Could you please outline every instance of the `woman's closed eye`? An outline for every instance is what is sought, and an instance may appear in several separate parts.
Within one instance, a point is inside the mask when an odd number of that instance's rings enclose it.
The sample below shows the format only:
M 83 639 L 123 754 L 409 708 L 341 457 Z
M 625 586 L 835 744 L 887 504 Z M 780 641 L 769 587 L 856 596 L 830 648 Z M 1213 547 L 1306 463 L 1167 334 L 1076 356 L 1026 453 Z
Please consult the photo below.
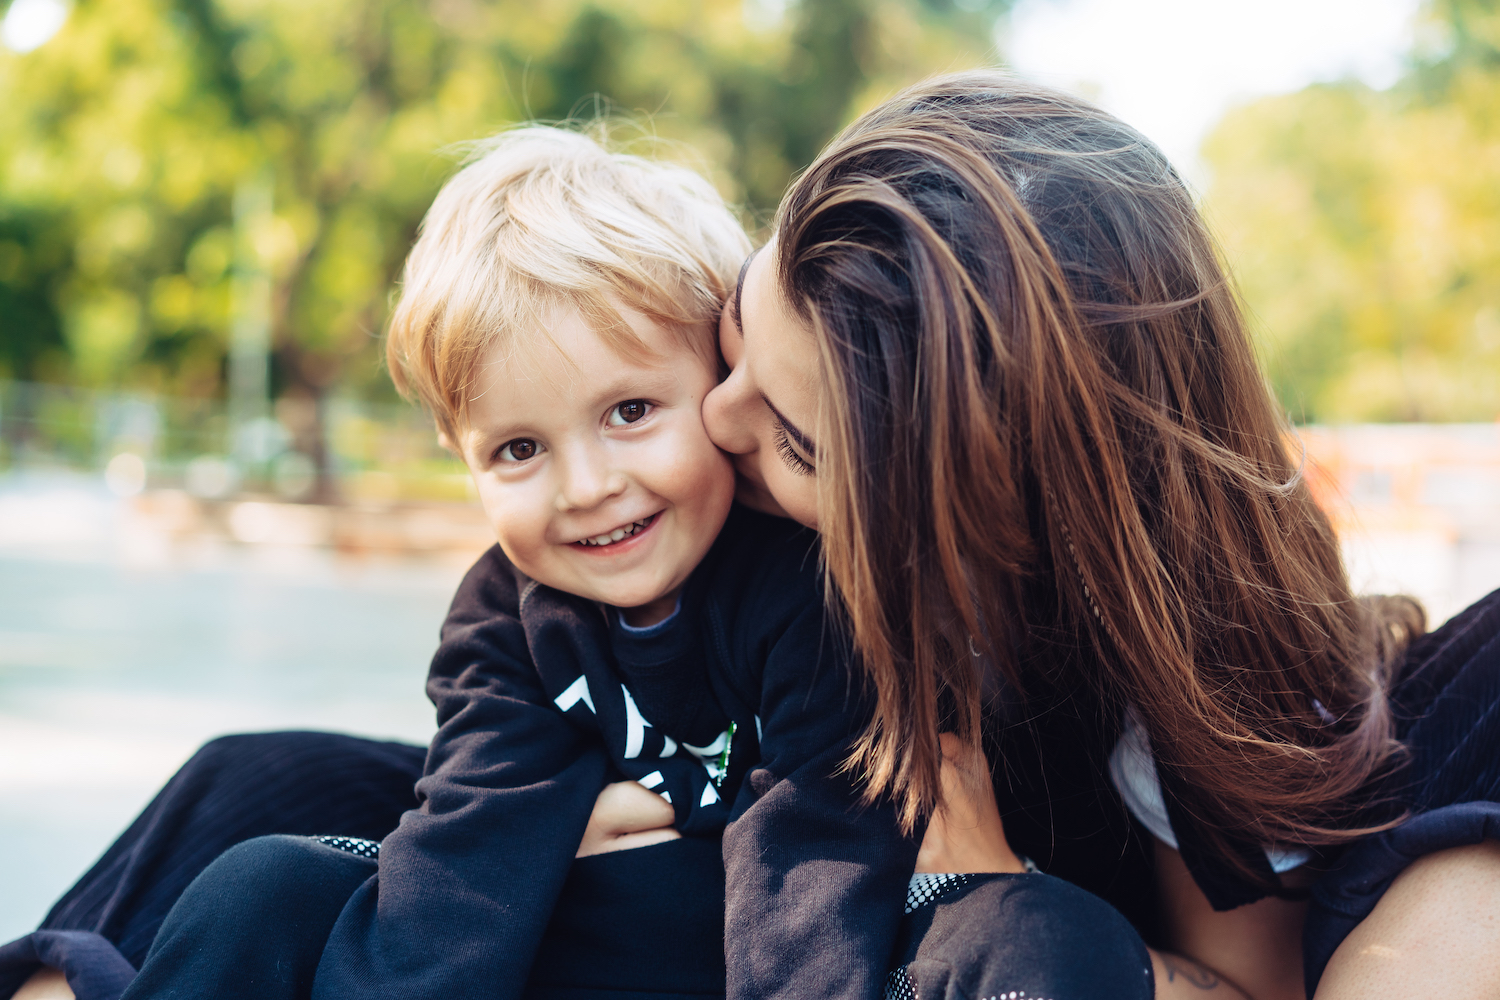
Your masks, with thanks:
M 544 450 L 540 444 L 533 439 L 518 438 L 504 443 L 494 454 L 494 461 L 501 463 L 512 464 L 528 461 Z
M 794 474 L 804 476 L 814 475 L 816 471 L 814 464 L 801 456 L 798 452 L 790 439 L 785 426 L 780 419 L 776 419 L 774 441 L 776 452 Z
M 610 410 L 606 421 L 609 426 L 624 426 L 638 422 L 644 418 L 654 406 L 645 400 L 634 399 L 622 402 L 616 405 Z

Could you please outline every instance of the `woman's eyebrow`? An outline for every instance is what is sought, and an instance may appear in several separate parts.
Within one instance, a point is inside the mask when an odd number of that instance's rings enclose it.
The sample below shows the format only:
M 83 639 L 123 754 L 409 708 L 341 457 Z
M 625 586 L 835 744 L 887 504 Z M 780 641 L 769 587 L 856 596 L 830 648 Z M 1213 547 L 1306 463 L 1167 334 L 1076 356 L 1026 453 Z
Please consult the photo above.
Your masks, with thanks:
M 816 446 L 811 439 L 784 416 L 770 401 L 765 394 L 761 393 L 762 400 L 781 424 L 787 435 L 809 456 L 817 456 Z
M 741 320 L 741 304 L 743 288 L 746 274 L 751 263 L 760 251 L 759 247 L 747 256 L 739 272 L 732 302 L 732 318 L 737 330 L 743 337 L 743 328 Z

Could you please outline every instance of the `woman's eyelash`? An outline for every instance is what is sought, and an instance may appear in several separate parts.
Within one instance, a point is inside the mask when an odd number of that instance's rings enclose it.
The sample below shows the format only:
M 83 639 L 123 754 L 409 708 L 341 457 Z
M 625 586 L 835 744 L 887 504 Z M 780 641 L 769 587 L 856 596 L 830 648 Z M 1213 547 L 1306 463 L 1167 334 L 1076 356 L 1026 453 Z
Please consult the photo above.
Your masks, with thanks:
M 784 425 L 778 420 L 775 426 L 775 448 L 778 454 L 789 467 L 794 474 L 805 476 L 815 475 L 815 466 L 799 455 L 792 446 Z

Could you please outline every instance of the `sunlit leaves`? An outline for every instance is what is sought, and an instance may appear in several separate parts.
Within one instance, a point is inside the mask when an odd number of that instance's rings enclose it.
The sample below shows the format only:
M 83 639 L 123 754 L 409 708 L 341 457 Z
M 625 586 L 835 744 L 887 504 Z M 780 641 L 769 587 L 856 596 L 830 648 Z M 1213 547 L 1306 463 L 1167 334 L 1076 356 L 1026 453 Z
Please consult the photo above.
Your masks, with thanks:
M 249 236 L 272 278 L 273 390 L 319 395 L 336 385 L 367 392 L 390 391 L 378 364 L 378 343 L 394 277 L 424 210 L 462 152 L 452 148 L 518 120 L 613 112 L 636 119 L 619 134 L 661 138 L 654 148 L 705 169 L 752 222 L 765 218 L 793 172 L 852 114 L 923 73 L 988 61 L 988 25 L 1003 4 L 980 16 L 931 0 L 818 0 L 768 5 L 753 25 L 743 0 L 114 0 L 76 5 L 59 34 L 29 54 L 0 53 L 0 341 L 0 376 L 131 386 L 195 395 L 220 393 L 230 325 L 233 194 L 243 179 L 270 171 L 274 209 Z
M 1264 357 L 1281 400 L 1298 419 L 1329 421 L 1432 420 L 1492 420 L 1500 415 L 1500 104 L 1500 61 L 1472 58 L 1457 66 L 1424 64 L 1390 92 L 1377 92 L 1355 83 L 1321 86 L 1255 103 L 1230 114 L 1205 147 L 1214 174 L 1206 205 L 1239 276 Z M 1475 14 L 1471 29 L 1497 23 L 1493 3 L 1452 0 L 1445 7 Z

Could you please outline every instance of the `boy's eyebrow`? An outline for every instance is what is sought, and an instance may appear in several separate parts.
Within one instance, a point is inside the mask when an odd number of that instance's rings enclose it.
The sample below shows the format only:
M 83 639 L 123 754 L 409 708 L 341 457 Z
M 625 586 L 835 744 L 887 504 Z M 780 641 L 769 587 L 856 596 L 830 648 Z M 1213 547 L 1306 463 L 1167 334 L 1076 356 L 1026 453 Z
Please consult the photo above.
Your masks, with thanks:
M 783 415 L 762 392 L 761 395 L 762 400 L 781 424 L 787 435 L 806 453 L 811 456 L 817 456 L 817 451 L 814 442 Z
M 679 384 L 680 380 L 676 374 L 669 369 L 659 368 L 646 373 L 635 371 L 622 375 L 615 380 L 598 386 L 592 394 L 596 403 L 600 405 L 613 401 L 625 401 L 640 395 L 648 395 L 667 391 Z
M 756 248 L 745 260 L 739 272 L 732 302 L 732 318 L 738 332 L 743 336 L 743 327 L 741 321 L 741 304 L 743 288 L 747 271 L 751 263 L 759 253 L 761 248 Z

